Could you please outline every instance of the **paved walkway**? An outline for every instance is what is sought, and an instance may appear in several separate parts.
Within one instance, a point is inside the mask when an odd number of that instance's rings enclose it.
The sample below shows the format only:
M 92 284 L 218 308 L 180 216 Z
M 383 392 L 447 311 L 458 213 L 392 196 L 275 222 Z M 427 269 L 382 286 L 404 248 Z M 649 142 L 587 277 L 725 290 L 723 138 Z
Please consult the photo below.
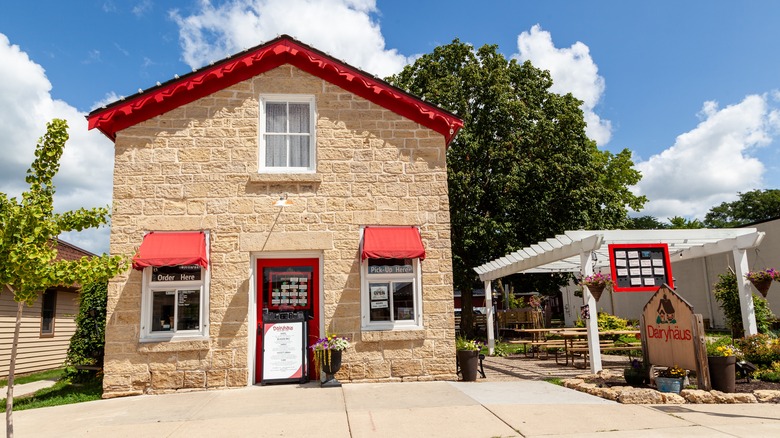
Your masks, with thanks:
M 751 438 L 780 436 L 780 405 L 699 405 L 665 406 L 622 405 L 544 382 L 520 380 L 508 382 L 431 382 L 375 384 L 346 384 L 341 388 L 320 388 L 317 384 L 252 387 L 241 389 L 130 397 L 15 412 L 14 419 L 16 436 L 99 437 L 220 437 L 227 436 L 284 437 L 541 437 L 739 437 Z
M 550 377 L 571 377 L 588 371 L 558 365 L 552 360 L 488 357 L 485 361 L 486 378 L 473 382 L 430 382 L 374 384 L 346 384 L 341 388 L 320 388 L 318 384 L 257 386 L 241 389 L 130 397 L 14 412 L 15 436 L 100 437 L 216 437 L 231 436 L 274 437 L 305 437 L 312 436 L 346 438 L 379 437 L 591 437 L 604 438 L 687 437 L 780 437 L 780 404 L 702 405 L 623 405 L 541 381 Z M 624 357 L 606 357 L 604 368 L 623 369 L 629 361 Z

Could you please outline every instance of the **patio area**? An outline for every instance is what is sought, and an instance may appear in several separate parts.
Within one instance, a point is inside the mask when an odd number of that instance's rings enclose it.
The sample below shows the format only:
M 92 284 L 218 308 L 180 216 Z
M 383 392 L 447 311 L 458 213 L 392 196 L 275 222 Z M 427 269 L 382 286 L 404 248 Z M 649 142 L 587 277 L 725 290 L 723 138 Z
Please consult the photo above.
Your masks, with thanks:
M 546 359 L 530 358 L 522 354 L 518 354 L 505 357 L 486 356 L 483 363 L 486 378 L 477 377 L 477 382 L 492 382 L 522 380 L 543 380 L 553 378 L 571 378 L 581 375 L 590 373 L 589 368 L 580 368 L 557 364 L 553 355 Z M 622 373 L 624 368 L 630 366 L 630 360 L 628 356 L 616 355 L 602 355 L 602 368 L 617 372 Z

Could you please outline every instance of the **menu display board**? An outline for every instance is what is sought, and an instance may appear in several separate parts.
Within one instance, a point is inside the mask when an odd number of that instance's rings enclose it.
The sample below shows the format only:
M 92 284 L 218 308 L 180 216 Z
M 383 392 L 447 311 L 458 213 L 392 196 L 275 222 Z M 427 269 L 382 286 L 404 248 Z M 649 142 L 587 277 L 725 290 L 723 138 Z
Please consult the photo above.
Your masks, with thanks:
M 292 308 L 296 310 L 310 309 L 309 296 L 309 288 L 311 284 L 311 272 L 295 271 L 284 271 L 280 270 L 270 272 L 269 279 L 269 283 L 266 290 L 268 294 L 267 299 L 269 309 L 276 310 L 283 308 Z
M 610 259 L 611 273 L 614 284 L 612 289 L 616 292 L 634 292 L 655 291 L 660 287 L 666 284 L 673 288 L 673 280 L 668 250 L 668 244 L 608 244 Z
M 305 357 L 305 323 L 302 317 L 300 321 L 280 322 L 263 322 L 263 350 L 262 383 L 279 382 L 305 379 L 304 371 Z

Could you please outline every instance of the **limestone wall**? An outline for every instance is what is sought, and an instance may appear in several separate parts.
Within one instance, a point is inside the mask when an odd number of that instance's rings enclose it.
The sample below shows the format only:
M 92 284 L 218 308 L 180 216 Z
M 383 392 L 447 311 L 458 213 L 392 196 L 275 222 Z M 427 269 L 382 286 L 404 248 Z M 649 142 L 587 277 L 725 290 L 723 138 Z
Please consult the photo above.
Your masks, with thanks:
M 210 230 L 210 242 L 209 341 L 139 343 L 142 272 L 130 271 L 110 282 L 108 316 L 104 387 L 106 397 L 151 392 L 245 386 L 254 371 L 247 366 L 254 352 L 249 350 L 250 280 L 252 255 L 278 251 L 304 251 L 320 253 L 323 260 L 324 329 L 349 337 L 356 342 L 344 356 L 345 364 L 338 377 L 343 380 L 366 381 L 455 379 L 453 302 L 449 218 L 444 139 L 439 134 L 294 67 L 285 65 L 117 133 L 116 143 L 111 253 L 133 256 L 147 230 Z M 360 332 L 360 286 L 359 229 L 361 225 L 419 225 L 428 257 L 422 262 L 424 330 L 410 331 Z M 313 94 L 316 98 L 317 174 L 281 175 L 258 174 L 258 96 L 264 93 Z M 281 193 L 288 193 L 293 205 L 282 210 L 272 206 Z

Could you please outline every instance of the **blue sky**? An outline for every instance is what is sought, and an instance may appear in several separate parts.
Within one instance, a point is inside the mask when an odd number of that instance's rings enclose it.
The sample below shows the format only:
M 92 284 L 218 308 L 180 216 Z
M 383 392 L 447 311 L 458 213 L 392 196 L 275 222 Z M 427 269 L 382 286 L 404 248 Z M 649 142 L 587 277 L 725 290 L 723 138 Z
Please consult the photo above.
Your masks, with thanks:
M 700 219 L 713 205 L 736 199 L 737 193 L 759 188 L 780 188 L 780 52 L 780 2 L 770 1 L 578 1 L 238 0 L 208 1 L 94 0 L 73 1 L 10 2 L 0 17 L 0 135 L 4 159 L 0 164 L 0 191 L 16 195 L 24 188 L 23 176 L 32 159 L 35 142 L 53 116 L 69 119 L 71 136 L 58 178 L 57 208 L 61 210 L 110 204 L 113 145 L 96 131 L 87 132 L 83 116 L 96 106 L 147 88 L 197 67 L 285 33 L 381 77 L 395 72 L 421 54 L 457 38 L 477 46 L 496 43 L 504 56 L 526 60 L 551 71 L 557 92 L 571 92 L 582 100 L 590 135 L 606 150 L 630 149 L 645 178 L 634 190 L 651 198 L 643 213 L 664 219 L 676 215 Z M 64 236 L 75 244 L 97 252 L 108 251 L 107 230 Z

